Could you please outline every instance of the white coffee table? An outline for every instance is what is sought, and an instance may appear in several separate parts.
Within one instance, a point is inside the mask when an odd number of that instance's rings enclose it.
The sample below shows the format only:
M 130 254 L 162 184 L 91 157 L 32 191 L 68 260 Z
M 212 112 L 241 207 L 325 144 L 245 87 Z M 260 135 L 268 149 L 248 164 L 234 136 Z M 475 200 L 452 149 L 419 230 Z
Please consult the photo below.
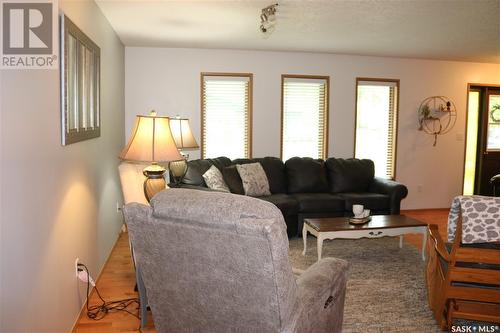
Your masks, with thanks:
M 422 250 L 422 260 L 425 260 L 425 247 L 427 239 L 427 224 L 403 215 L 374 215 L 368 223 L 361 225 L 356 225 L 350 224 L 347 217 L 323 218 L 305 218 L 302 232 L 304 245 L 303 255 L 305 255 L 307 247 L 307 233 L 309 232 L 317 238 L 317 245 L 318 261 L 321 259 L 323 242 L 325 240 L 340 239 L 380 238 L 387 236 L 400 236 L 399 248 L 403 247 L 403 235 L 408 234 L 419 233 L 423 235 Z

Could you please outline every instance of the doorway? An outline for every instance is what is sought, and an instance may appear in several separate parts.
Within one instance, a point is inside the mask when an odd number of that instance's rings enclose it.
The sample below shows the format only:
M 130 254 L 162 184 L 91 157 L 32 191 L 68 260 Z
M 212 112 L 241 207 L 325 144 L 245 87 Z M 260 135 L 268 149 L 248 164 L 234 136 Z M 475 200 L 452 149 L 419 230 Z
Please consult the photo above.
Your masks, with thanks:
M 493 190 L 489 180 L 495 175 L 500 174 L 500 86 L 468 84 L 467 120 L 463 194 L 468 195 L 476 194 L 489 196 L 493 195 Z

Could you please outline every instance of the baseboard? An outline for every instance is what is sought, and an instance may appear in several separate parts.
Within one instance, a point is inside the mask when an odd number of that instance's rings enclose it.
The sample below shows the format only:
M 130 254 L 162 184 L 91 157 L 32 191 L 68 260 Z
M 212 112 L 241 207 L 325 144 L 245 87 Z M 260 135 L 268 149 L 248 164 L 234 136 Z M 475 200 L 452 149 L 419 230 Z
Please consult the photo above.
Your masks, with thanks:
M 102 266 L 100 271 L 97 276 L 97 277 L 95 281 L 96 286 L 98 284 L 100 280 L 105 267 L 106 267 L 111 257 L 111 255 L 114 251 L 118 243 L 121 234 L 125 232 L 121 228 L 120 231 L 111 250 L 108 255 L 107 259 L 106 260 Z M 86 310 L 86 302 L 87 298 L 85 298 L 81 308 L 75 321 L 70 332 L 74 333 L 79 320 Z M 90 298 L 92 297 L 95 291 L 95 289 L 92 285 L 88 297 Z
M 410 209 L 405 209 L 400 211 L 401 213 L 402 214 L 406 212 L 416 212 L 414 213 L 423 212 L 434 212 L 449 211 L 450 209 L 450 207 L 445 207 L 447 208 L 428 208 Z

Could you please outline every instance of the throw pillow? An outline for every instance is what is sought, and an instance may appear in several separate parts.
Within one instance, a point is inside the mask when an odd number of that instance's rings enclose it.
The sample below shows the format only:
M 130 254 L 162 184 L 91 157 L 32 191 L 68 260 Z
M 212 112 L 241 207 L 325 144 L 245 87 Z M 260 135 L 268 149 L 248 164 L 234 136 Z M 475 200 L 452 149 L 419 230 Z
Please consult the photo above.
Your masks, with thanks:
M 230 192 L 229 189 L 224 180 L 222 174 L 218 168 L 213 165 L 202 175 L 202 176 L 205 181 L 205 182 L 209 188 L 215 190 L 225 192 Z
M 262 166 L 260 163 L 252 163 L 250 164 L 242 164 L 236 165 L 239 174 L 242 180 L 243 188 L 246 196 L 254 196 L 254 197 L 270 195 L 270 191 L 268 179 Z

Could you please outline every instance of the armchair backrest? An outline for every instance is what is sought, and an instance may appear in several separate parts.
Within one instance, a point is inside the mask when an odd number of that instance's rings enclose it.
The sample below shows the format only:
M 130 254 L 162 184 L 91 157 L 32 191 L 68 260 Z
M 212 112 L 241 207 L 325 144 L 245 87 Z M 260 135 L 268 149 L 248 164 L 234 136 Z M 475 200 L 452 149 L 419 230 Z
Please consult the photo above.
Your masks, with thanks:
M 448 219 L 448 241 L 452 242 L 457 239 L 465 244 L 482 243 L 487 243 L 500 242 L 500 198 L 481 196 L 456 196 L 452 203 Z M 461 228 L 457 228 L 458 222 L 461 222 Z
M 249 197 L 215 192 L 208 192 L 184 189 L 168 189 L 154 196 L 150 207 L 134 203 L 125 206 L 124 211 L 137 262 L 141 269 L 156 327 L 159 332 L 232 332 L 243 331 L 270 332 L 289 331 L 295 324 L 295 317 L 299 303 L 296 284 L 288 258 L 288 240 L 282 215 L 278 209 L 270 203 Z

